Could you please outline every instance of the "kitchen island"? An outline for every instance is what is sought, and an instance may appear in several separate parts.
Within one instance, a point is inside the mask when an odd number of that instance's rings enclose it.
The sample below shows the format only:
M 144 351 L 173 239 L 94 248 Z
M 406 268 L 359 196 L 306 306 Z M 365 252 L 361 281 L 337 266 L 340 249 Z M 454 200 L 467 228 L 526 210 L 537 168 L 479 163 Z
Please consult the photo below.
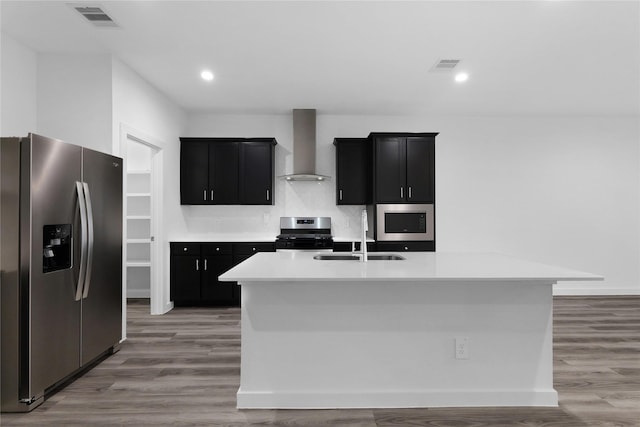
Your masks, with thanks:
M 377 261 L 317 260 L 312 252 L 258 253 L 219 277 L 221 281 L 237 281 L 241 287 L 241 384 L 237 394 L 237 408 L 353 408 L 479 406 L 556 406 L 558 401 L 553 385 L 552 330 L 552 285 L 559 280 L 602 280 L 601 276 L 527 261 L 503 255 L 430 252 L 401 253 L 403 260 Z

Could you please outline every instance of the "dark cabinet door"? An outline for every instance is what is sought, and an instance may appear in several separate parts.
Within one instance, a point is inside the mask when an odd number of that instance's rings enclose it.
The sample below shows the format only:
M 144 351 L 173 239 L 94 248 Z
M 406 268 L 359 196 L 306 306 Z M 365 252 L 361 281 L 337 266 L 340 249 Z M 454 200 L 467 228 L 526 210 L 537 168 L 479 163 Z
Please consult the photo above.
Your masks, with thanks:
M 434 171 L 434 141 L 431 139 L 408 137 L 406 141 L 406 201 L 414 203 L 433 203 Z
M 180 190 L 181 204 L 208 204 L 210 199 L 209 192 L 209 169 L 208 142 L 184 141 L 181 143 L 180 160 Z
M 400 203 L 406 201 L 406 148 L 405 139 L 400 137 L 377 137 L 375 140 L 375 169 L 376 203 Z
M 217 278 L 232 267 L 232 255 L 230 255 L 203 256 L 203 266 L 201 290 L 201 297 L 204 303 L 227 304 L 232 304 L 234 297 L 234 288 L 237 284 L 230 282 L 221 282 Z
M 202 264 L 199 256 L 171 256 L 171 266 L 172 270 L 171 275 L 171 296 L 175 303 L 186 302 L 192 302 L 199 301 L 201 297 L 200 290 Z
M 242 204 L 265 205 L 273 205 L 273 164 L 274 152 L 272 142 L 243 142 L 240 146 L 240 182 L 239 189 L 240 201 Z
M 371 156 L 371 144 L 368 139 L 350 138 L 337 138 L 333 141 L 336 148 L 336 204 L 341 205 L 362 205 L 371 203 L 371 183 L 372 179 L 371 172 L 372 161 Z
M 180 175 L 181 204 L 218 205 L 256 204 L 273 205 L 274 153 L 274 147 L 277 143 L 274 138 L 194 138 L 182 137 L 181 142 Z
M 208 157 L 209 167 L 209 193 L 208 197 L 211 204 L 237 204 L 239 199 L 238 196 L 238 175 L 239 143 L 235 142 L 209 142 L 209 149 Z
M 407 252 L 416 251 L 435 251 L 435 241 L 408 241 L 386 242 L 380 242 L 379 240 L 376 244 L 376 251 L 381 252 L 385 252 L 387 251 L 394 252 L 409 251 Z
M 235 282 L 222 282 L 218 280 L 219 276 L 228 270 L 233 267 L 232 250 L 232 244 L 227 242 L 213 243 L 201 243 L 203 268 L 201 286 L 201 301 L 203 305 L 235 305 L 234 296 L 234 288 L 237 286 Z
M 333 248 L 333 252 L 351 252 L 353 249 L 352 242 L 334 242 Z M 376 250 L 376 242 L 367 242 L 367 251 L 372 252 Z M 360 251 L 361 246 L 361 242 L 357 241 L 355 243 L 355 251 Z

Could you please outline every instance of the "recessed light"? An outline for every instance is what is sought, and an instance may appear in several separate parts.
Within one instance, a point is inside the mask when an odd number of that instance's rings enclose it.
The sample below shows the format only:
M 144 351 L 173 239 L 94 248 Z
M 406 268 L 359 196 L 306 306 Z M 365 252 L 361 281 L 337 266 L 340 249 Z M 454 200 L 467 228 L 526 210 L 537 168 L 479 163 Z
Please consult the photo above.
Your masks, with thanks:
M 468 80 L 469 76 L 468 74 L 464 72 L 461 72 L 455 75 L 455 81 L 460 83 L 464 82 Z
M 208 70 L 205 70 L 201 72 L 201 78 L 206 81 L 212 81 L 214 78 L 214 76 L 212 72 Z

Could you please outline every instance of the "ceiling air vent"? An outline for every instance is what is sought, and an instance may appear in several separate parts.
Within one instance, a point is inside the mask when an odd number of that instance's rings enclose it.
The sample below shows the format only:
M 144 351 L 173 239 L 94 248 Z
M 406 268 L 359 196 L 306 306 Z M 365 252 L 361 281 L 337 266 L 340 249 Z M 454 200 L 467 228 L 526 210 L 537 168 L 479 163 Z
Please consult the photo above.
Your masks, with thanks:
M 100 27 L 116 27 L 118 26 L 109 15 L 107 15 L 102 8 L 94 5 L 90 6 L 71 4 L 71 6 L 89 21 L 94 25 Z
M 433 66 L 430 71 L 436 71 L 434 72 L 443 71 L 451 71 L 456 68 L 456 66 L 462 61 L 459 59 L 442 59 L 437 62 Z

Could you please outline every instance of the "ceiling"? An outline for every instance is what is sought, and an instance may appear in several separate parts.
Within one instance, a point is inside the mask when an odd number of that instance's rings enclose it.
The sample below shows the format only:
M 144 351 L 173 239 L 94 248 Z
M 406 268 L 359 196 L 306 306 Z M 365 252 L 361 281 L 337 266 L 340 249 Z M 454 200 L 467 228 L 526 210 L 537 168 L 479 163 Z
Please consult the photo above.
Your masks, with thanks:
M 64 1 L 0 1 L 1 31 L 39 52 L 72 53 L 109 53 L 120 59 L 186 111 L 231 113 L 283 113 L 295 108 L 315 108 L 323 114 L 467 114 L 640 115 L 640 2 L 636 1 L 351 1 L 106 1 L 81 3 L 101 6 L 120 27 L 97 29 Z M 467 83 L 455 83 L 452 72 L 429 72 L 439 59 L 462 59 L 456 69 L 470 73 Z M 204 67 L 212 70 L 216 78 L 208 84 L 198 77 Z

